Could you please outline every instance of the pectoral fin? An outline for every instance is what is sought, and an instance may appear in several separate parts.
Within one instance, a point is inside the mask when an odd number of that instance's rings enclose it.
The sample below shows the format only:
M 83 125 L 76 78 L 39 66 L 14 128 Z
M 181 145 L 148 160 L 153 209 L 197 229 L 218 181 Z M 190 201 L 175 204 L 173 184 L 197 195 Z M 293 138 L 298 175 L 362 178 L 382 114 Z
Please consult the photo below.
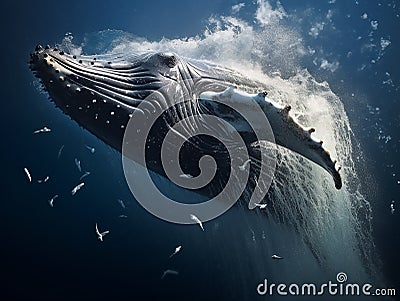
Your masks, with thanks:
M 291 150 L 312 161 L 320 166 L 330 173 L 333 178 L 336 189 L 342 188 L 342 181 L 339 173 L 340 167 L 336 168 L 336 160 L 332 160 L 328 151 L 322 147 L 323 142 L 314 140 L 310 135 L 316 130 L 312 128 L 307 130 L 295 121 L 289 114 L 291 107 L 287 106 L 281 108 L 274 104 L 266 98 L 266 93 L 250 94 L 236 90 L 231 87 L 222 92 L 205 92 L 200 95 L 199 101 L 217 116 L 232 121 L 232 114 L 220 108 L 219 103 L 222 103 L 232 108 L 239 108 L 249 116 L 257 112 L 248 112 L 254 109 L 254 103 L 257 103 L 267 118 L 272 130 L 276 144 Z M 235 119 L 234 123 L 237 130 L 245 132 L 247 131 L 251 132 L 252 130 L 246 122 Z

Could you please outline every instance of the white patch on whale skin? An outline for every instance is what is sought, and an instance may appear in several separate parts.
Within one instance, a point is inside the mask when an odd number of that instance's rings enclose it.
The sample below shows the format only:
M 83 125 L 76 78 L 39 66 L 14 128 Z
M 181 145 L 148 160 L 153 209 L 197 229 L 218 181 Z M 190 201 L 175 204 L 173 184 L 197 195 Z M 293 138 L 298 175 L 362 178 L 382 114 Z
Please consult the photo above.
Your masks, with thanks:
M 241 90 L 237 90 L 232 87 L 230 87 L 222 92 L 214 92 L 210 91 L 202 92 L 199 96 L 199 103 L 205 102 L 215 108 L 215 112 L 219 112 L 219 117 L 224 117 L 223 114 L 224 114 L 223 110 L 218 109 L 219 104 L 215 101 L 217 100 L 228 105 L 233 103 L 237 106 L 240 106 L 241 109 L 247 112 L 250 116 L 253 115 L 251 109 L 253 107 L 248 104 L 252 103 L 257 103 L 261 100 L 258 94 L 249 94 Z M 243 132 L 250 131 L 247 124 L 240 124 L 236 120 L 235 125 L 236 129 Z M 258 120 L 257 116 L 253 116 L 254 120 Z M 261 99 L 264 100 L 264 98 Z

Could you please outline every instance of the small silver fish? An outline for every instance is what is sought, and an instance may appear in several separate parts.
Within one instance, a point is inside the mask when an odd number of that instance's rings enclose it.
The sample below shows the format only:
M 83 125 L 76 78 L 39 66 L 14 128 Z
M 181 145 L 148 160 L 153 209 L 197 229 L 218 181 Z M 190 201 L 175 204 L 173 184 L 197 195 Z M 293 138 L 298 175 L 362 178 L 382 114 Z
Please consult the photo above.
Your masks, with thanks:
M 55 195 L 48 201 L 50 206 L 53 207 L 54 207 L 54 203 L 53 205 L 55 199 L 58 198 L 58 195 Z
M 31 181 L 32 183 L 32 178 L 30 173 L 28 169 L 27 169 L 25 166 L 24 171 L 30 183 Z
M 75 164 L 79 171 L 80 172 L 82 172 L 81 165 L 80 159 L 79 161 L 76 157 L 75 159 Z
M 199 225 L 204 232 L 204 230 L 203 225 L 199 218 L 193 214 L 190 214 L 190 218 L 198 224 L 199 224 Z
M 45 127 L 42 128 L 34 131 L 33 134 L 35 134 L 49 132 L 51 131 L 51 129 L 45 126 Z
M 168 269 L 164 271 L 161 277 L 161 279 L 164 279 L 165 276 L 170 275 L 179 275 L 179 272 L 174 270 Z
M 73 188 L 71 192 L 72 196 L 74 196 L 77 192 L 78 191 L 86 184 L 83 182 L 79 184 Z
M 177 253 L 181 251 L 182 247 L 181 245 L 180 245 L 176 247 L 174 251 L 169 257 L 170 258 L 171 258 L 177 254 Z

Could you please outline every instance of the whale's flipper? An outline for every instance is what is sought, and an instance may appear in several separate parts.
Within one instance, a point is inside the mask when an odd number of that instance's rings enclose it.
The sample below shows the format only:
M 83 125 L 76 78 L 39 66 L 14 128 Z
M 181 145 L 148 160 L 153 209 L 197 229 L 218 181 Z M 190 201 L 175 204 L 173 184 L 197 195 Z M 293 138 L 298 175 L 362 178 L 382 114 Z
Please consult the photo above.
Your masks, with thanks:
M 271 127 L 275 141 L 270 141 L 295 152 L 317 164 L 330 173 L 333 178 L 336 188 L 339 189 L 342 187 L 342 180 L 339 172 L 341 167 L 335 168 L 336 160 L 332 160 L 329 152 L 321 146 L 323 142 L 314 140 L 311 135 L 315 130 L 314 128 L 306 129 L 296 122 L 289 114 L 291 106 L 279 107 L 274 104 L 266 97 L 266 93 L 252 94 L 248 94 L 244 92 L 236 90 L 231 87 L 220 93 L 210 92 L 205 92 L 200 95 L 199 101 L 203 106 L 208 107 L 212 106 L 214 111 L 218 112 L 220 117 L 230 119 L 229 113 L 225 117 L 223 113 L 228 111 L 216 108 L 222 103 L 228 106 L 238 105 L 247 106 L 249 111 L 253 109 L 251 103 L 257 103 L 265 115 Z M 244 122 L 236 121 L 235 125 L 240 127 L 242 131 L 248 124 Z M 248 128 L 249 133 L 255 129 Z

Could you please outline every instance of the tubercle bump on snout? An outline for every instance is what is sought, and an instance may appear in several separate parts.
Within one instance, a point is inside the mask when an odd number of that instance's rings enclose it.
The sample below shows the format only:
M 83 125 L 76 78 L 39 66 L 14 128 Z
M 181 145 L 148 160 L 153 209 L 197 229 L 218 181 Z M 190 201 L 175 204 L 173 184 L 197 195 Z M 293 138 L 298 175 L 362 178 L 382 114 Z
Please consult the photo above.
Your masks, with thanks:
M 31 60 L 30 63 L 31 65 L 31 69 L 35 69 L 39 67 L 40 63 L 46 63 L 46 61 L 54 62 L 54 58 L 57 57 L 61 57 L 65 56 L 65 58 L 72 60 L 77 60 L 77 56 L 69 53 L 56 47 L 51 47 L 50 45 L 46 45 L 44 49 L 40 44 L 38 44 L 33 52 L 30 53 Z

